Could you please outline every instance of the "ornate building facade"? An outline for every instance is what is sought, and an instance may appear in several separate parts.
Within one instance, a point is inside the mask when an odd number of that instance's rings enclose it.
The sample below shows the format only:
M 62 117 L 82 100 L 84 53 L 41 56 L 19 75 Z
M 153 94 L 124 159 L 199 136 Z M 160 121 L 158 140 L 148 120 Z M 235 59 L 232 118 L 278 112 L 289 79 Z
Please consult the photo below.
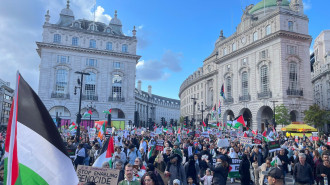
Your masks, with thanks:
M 272 123 L 274 105 L 284 104 L 290 110 L 291 121 L 300 121 L 304 118 L 302 112 L 310 107 L 313 101 L 311 82 L 309 56 L 309 49 L 312 38 L 308 33 L 308 17 L 304 14 L 302 0 L 263 0 L 257 4 L 246 7 L 241 18 L 241 22 L 237 27 L 236 32 L 227 38 L 221 33 L 210 56 L 203 61 L 203 65 L 186 79 L 181 85 L 179 95 L 181 103 L 181 116 L 195 117 L 198 123 L 204 117 L 213 122 L 231 120 L 242 114 L 248 127 L 253 129 L 264 130 L 267 122 Z M 221 100 L 221 119 L 217 116 L 212 117 L 212 107 L 217 106 Z M 224 86 L 225 99 L 219 96 L 222 85 Z
M 326 110 L 330 111 L 330 30 L 323 30 L 315 40 L 314 43 L 313 48 L 314 52 L 312 55 L 312 60 L 313 58 L 312 65 L 312 81 L 314 93 L 314 103 L 320 106 L 320 108 Z M 329 130 L 329 125 L 328 128 Z
M 149 84 L 148 88 L 148 92 L 142 91 L 141 88 L 141 81 L 138 81 L 138 86 L 135 90 L 135 108 L 137 115 L 138 113 L 138 118 L 136 118 L 139 123 L 139 125 L 147 125 L 149 117 L 150 119 L 151 117 L 151 121 L 157 123 L 157 124 L 161 123 L 161 118 L 164 117 L 165 121 L 170 124 L 170 120 L 173 119 L 173 121 L 177 121 L 179 124 L 180 116 L 180 101 L 175 99 L 172 99 L 152 94 L 152 88 Z
M 14 89 L 11 88 L 9 82 L 6 82 L 1 79 L 0 80 L 0 126 L 7 126 L 10 112 L 12 102 L 14 94 Z
M 78 110 L 80 83 L 82 81 L 82 105 L 80 110 L 82 114 L 92 108 L 91 120 L 105 120 L 106 116 L 102 111 L 112 109 L 112 119 L 125 124 L 134 119 L 135 103 L 135 81 L 136 65 L 140 57 L 136 53 L 137 40 L 135 27 L 132 32 L 132 36 L 127 36 L 123 34 L 121 21 L 117 18 L 117 12 L 108 24 L 82 19 L 76 20 L 68 2 L 67 7 L 62 10 L 58 22 L 53 24 L 49 22 L 50 18 L 49 11 L 45 16 L 45 21 L 43 28 L 42 41 L 37 43 L 38 48 L 37 51 L 41 59 L 39 68 L 40 72 L 39 87 L 38 94 L 54 119 L 57 115 L 62 119 L 62 123 L 76 121 L 76 117 Z M 83 118 L 82 125 L 85 126 L 92 125 L 88 118 Z M 89 73 L 89 75 L 84 75 L 82 80 L 80 75 L 75 71 Z

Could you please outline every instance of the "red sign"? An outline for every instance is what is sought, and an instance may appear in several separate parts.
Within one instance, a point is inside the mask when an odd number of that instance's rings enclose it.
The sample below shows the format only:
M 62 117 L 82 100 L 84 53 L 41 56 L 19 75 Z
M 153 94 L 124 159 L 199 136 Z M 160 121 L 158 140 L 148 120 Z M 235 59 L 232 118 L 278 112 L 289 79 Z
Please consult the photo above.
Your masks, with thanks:
M 156 146 L 156 150 L 161 151 L 165 150 L 164 149 L 164 140 L 157 140 Z

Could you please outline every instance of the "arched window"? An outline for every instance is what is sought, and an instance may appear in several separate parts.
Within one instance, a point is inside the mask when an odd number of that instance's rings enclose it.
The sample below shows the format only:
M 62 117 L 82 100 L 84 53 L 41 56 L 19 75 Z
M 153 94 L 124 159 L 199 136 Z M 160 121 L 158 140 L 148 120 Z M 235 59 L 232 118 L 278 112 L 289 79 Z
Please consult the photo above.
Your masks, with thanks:
M 56 43 L 61 43 L 61 35 L 59 34 L 54 34 L 54 38 L 53 42 Z
M 227 94 L 227 98 L 230 99 L 232 98 L 232 81 L 231 77 L 227 77 L 226 80 L 226 84 Z
M 292 21 L 288 21 L 288 29 L 289 31 L 293 31 L 293 22 Z
M 72 45 L 74 46 L 78 46 L 78 37 L 72 37 Z
M 122 47 L 122 52 L 127 53 L 128 51 L 128 46 L 125 44 L 123 44 Z
M 289 66 L 289 89 L 292 90 L 297 90 L 297 64 L 295 63 L 290 63 Z
M 113 74 L 112 83 L 112 98 L 115 100 L 120 100 L 122 97 L 122 77 L 120 75 L 116 74 L 114 76 Z
M 264 65 L 261 68 L 261 73 L 260 71 L 261 76 L 260 81 L 261 79 L 261 92 L 268 92 L 269 90 L 269 81 L 268 70 L 268 66 Z
M 65 69 L 58 69 L 56 73 L 56 85 L 55 90 L 57 94 L 65 94 L 67 92 L 68 78 L 68 71 Z
M 96 100 L 96 74 L 92 72 L 89 72 L 90 75 L 86 75 L 85 86 L 85 91 L 86 99 L 89 100 Z
M 249 92 L 248 89 L 248 74 L 246 71 L 242 73 L 242 93 L 243 97 L 247 97 Z
M 112 42 L 107 42 L 106 45 L 106 50 L 112 50 Z
M 272 34 L 271 33 L 271 25 L 267 25 L 266 28 L 266 35 Z
M 92 39 L 91 38 L 89 45 L 90 48 L 96 48 L 96 40 Z

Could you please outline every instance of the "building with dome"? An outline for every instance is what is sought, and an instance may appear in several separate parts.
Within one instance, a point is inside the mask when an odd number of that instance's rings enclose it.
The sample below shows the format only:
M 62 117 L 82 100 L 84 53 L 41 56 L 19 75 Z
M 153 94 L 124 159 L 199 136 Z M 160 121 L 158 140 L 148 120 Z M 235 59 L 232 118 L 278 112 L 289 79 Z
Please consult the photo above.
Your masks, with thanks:
M 68 0 L 67 7 L 61 11 L 59 20 L 55 23 L 51 23 L 49 10 L 45 16 L 45 21 L 43 26 L 42 41 L 37 43 L 37 51 L 41 59 L 39 68 L 40 74 L 38 94 L 53 118 L 57 115 L 62 119 L 61 122 L 67 124 L 71 122 L 76 122 L 76 116 L 78 112 L 79 95 L 80 87 L 79 83 L 82 81 L 82 95 L 81 114 L 90 109 L 92 110 L 91 123 L 89 117 L 83 118 L 82 125 L 86 127 L 93 125 L 93 120 L 106 120 L 106 115 L 102 112 L 111 109 L 112 111 L 112 121 L 116 121 L 119 124 L 128 124 L 129 120 L 134 120 L 135 104 L 135 83 L 136 65 L 140 57 L 136 52 L 137 41 L 135 27 L 132 32 L 132 36 L 123 35 L 122 24 L 118 17 L 116 12 L 109 23 L 96 22 L 92 20 L 80 19 L 75 19 L 73 11 L 70 8 Z M 81 74 L 77 74 L 76 72 L 90 73 L 81 79 Z
M 267 124 L 272 122 L 274 105 L 284 104 L 289 109 L 291 121 L 302 121 L 303 117 L 302 112 L 307 109 L 313 102 L 313 92 L 310 73 L 309 50 L 312 39 L 308 32 L 308 18 L 304 13 L 302 0 L 263 0 L 255 5 L 248 6 L 244 11 L 235 33 L 226 38 L 221 32 L 215 43 L 214 50 L 204 60 L 202 66 L 190 75 L 181 85 L 179 93 L 181 104 L 180 108 L 181 116 L 188 116 L 190 121 L 193 117 L 198 123 L 207 118 L 209 122 L 226 122 L 242 114 L 248 127 L 253 129 L 264 130 Z M 221 117 L 212 116 L 213 107 L 219 107 L 219 99 L 221 103 Z M 219 95 L 223 85 L 225 99 Z

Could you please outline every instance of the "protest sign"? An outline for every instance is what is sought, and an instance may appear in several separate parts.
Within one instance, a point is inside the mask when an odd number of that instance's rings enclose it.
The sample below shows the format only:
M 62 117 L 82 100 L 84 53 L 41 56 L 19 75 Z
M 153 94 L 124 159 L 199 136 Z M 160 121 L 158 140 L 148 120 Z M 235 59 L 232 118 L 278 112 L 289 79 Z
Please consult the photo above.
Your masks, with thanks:
M 196 130 L 195 133 L 195 137 L 200 137 L 201 132 L 198 130 Z
M 155 137 L 155 133 L 154 132 L 150 132 L 150 137 Z
M 261 144 L 262 142 L 262 138 L 263 138 L 261 134 L 259 134 L 255 136 L 254 141 L 255 144 Z
M 328 140 L 327 145 L 330 145 L 330 137 L 328 137 Z
M 319 132 L 312 132 L 312 140 L 314 141 L 318 141 L 319 140 L 318 133 Z
M 136 132 L 137 135 L 140 136 L 142 131 L 141 129 L 137 129 Z
M 202 132 L 201 135 L 201 137 L 209 138 L 209 133 L 207 132 Z
M 220 147 L 229 147 L 229 144 L 228 139 L 218 139 L 217 146 Z
M 90 141 L 94 141 L 96 132 L 96 128 L 92 128 L 90 129 L 89 130 L 89 135 Z
M 272 141 L 268 142 L 269 150 L 269 152 L 273 152 L 279 150 L 280 150 L 280 145 L 279 140 L 275 141 Z
M 248 137 L 240 137 L 240 144 L 245 145 L 252 145 L 252 138 Z
M 188 157 L 193 155 L 192 148 L 192 146 L 189 146 L 188 149 Z
M 87 182 L 93 182 L 97 185 L 110 185 L 117 184 L 118 179 L 120 170 L 116 170 L 107 168 L 99 168 L 90 166 L 78 165 L 77 170 L 76 172 L 79 180 L 79 184 L 77 185 L 82 185 L 86 183 Z
M 164 140 L 157 140 L 156 146 L 156 150 L 161 151 L 163 151 L 164 147 Z
M 297 136 L 295 136 L 295 142 L 298 143 L 299 139 L 299 137 Z
M 159 135 L 160 134 L 162 134 L 162 128 L 156 128 L 156 129 L 155 133 Z
M 228 176 L 231 178 L 238 178 L 240 177 L 239 172 L 239 167 L 241 160 L 237 158 L 232 158 L 230 166 L 230 170 Z

